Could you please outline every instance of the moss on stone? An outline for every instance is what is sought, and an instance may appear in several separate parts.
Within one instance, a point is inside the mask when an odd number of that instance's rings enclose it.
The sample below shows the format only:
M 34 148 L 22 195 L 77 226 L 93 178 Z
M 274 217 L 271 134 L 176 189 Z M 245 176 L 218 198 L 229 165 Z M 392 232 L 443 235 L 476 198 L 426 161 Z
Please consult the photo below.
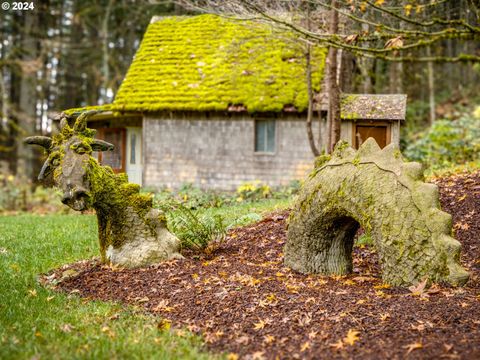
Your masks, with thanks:
M 416 163 L 404 163 L 402 159 L 395 156 L 397 150 L 393 144 L 381 150 L 371 137 L 356 152 L 344 143 L 338 144 L 330 160 L 315 169 L 315 175 L 306 181 L 289 219 L 287 242 L 285 248 L 285 264 L 299 271 L 332 274 L 343 274 L 351 270 L 351 244 L 356 230 L 360 225 L 371 235 L 379 255 L 384 281 L 393 285 L 409 285 L 427 278 L 431 281 L 446 281 L 455 285 L 462 285 L 468 280 L 468 273 L 459 265 L 460 244 L 451 236 L 451 216 L 439 210 L 438 193 L 436 185 L 423 183 Z

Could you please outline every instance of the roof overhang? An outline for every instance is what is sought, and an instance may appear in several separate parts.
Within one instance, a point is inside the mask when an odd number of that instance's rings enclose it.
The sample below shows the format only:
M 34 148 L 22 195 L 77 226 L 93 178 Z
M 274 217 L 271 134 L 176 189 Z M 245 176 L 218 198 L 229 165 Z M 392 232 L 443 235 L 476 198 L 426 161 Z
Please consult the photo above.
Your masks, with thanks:
M 405 120 L 406 114 L 406 108 L 407 94 L 343 94 L 341 97 L 341 118 L 344 120 L 392 120 L 401 121 Z

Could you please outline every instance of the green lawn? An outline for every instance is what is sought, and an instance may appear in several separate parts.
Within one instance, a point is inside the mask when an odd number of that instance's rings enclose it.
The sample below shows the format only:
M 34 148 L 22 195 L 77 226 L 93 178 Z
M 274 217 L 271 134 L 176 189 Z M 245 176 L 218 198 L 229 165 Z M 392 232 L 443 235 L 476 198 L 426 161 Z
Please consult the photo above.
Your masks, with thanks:
M 44 289 L 37 281 L 37 275 L 64 264 L 98 255 L 96 220 L 94 215 L 53 215 L 43 216 L 21 215 L 0 217 L 0 359 L 27 359 L 36 358 L 45 359 L 68 358 L 109 359 L 115 358 L 164 359 L 205 359 L 214 357 L 203 350 L 200 338 L 189 335 L 178 336 L 174 333 L 157 330 L 158 318 L 143 315 L 134 309 L 108 303 L 87 301 L 71 296 L 60 294 Z M 254 204 L 244 203 L 220 209 L 208 209 L 207 213 L 222 213 L 229 222 L 240 216 L 254 212 L 259 213 L 288 206 L 288 200 L 270 200 Z

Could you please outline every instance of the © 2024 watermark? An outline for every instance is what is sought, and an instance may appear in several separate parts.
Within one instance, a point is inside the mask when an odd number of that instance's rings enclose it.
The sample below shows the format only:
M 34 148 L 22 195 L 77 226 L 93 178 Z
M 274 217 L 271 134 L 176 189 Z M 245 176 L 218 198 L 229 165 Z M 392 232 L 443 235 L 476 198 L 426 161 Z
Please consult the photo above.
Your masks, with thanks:
M 21 2 L 15 2 L 3 1 L 1 5 L 2 10 L 6 11 L 10 10 L 15 11 L 30 11 L 35 9 L 35 7 L 34 2 L 25 2 L 27 1 Z

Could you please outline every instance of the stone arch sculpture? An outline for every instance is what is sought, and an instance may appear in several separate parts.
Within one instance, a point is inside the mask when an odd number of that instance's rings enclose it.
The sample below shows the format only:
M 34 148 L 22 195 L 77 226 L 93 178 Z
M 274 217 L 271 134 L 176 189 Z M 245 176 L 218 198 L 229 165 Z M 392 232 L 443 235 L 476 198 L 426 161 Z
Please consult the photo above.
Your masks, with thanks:
M 440 210 L 438 189 L 436 185 L 423 182 L 423 169 L 420 163 L 405 162 L 398 148 L 393 143 L 381 150 L 374 139 L 370 138 L 356 151 L 344 142 L 338 144 L 332 156 L 319 162 L 305 184 L 290 216 L 285 251 L 285 265 L 304 273 L 345 274 L 352 271 L 352 249 L 355 234 L 360 225 L 370 234 L 379 255 L 383 281 L 396 286 L 413 284 L 426 278 L 432 281 L 445 281 L 454 285 L 462 285 L 468 280 L 469 274 L 459 263 L 461 244 L 452 237 L 452 220 L 450 215 Z

